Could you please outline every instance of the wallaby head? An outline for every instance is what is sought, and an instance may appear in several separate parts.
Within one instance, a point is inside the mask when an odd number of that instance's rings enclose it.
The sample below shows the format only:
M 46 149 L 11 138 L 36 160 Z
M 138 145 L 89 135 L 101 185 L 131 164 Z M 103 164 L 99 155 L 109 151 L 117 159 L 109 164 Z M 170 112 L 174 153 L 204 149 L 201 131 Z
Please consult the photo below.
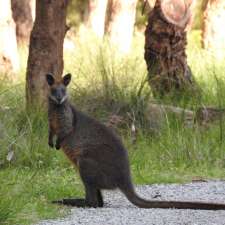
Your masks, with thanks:
M 50 88 L 49 93 L 49 97 L 55 104 L 59 105 L 63 104 L 68 97 L 67 92 L 67 87 L 69 84 L 71 80 L 71 74 L 67 74 L 60 80 L 56 80 L 52 74 L 46 74 L 46 79 L 48 84 Z

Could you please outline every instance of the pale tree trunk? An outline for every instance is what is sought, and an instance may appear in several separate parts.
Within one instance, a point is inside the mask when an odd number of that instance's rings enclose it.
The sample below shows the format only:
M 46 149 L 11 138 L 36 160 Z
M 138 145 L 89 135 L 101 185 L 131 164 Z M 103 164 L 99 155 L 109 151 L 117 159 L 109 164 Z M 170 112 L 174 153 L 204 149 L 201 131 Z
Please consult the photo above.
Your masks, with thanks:
M 187 41 L 186 38 L 186 29 L 191 21 L 192 3 L 190 0 L 186 0 L 186 6 L 183 0 L 169 0 L 163 1 L 157 0 L 153 9 L 149 14 L 148 23 L 145 33 L 145 60 L 147 64 L 149 83 L 155 96 L 162 96 L 174 90 L 184 91 L 193 85 L 191 72 L 187 62 L 187 58 L 185 50 Z
M 36 5 L 36 0 L 30 0 L 30 5 L 31 11 L 32 19 L 33 23 L 35 19 Z
M 19 58 L 17 49 L 16 34 L 15 24 L 12 17 L 11 8 L 11 1 L 9 0 L 3 0 L 5 1 L 0 1 L 0 72 L 6 73 L 11 71 L 16 73 L 19 69 Z
M 128 53 L 131 47 L 134 28 L 135 19 L 136 11 L 137 0 L 109 0 L 108 4 L 106 25 L 105 29 L 109 36 L 109 40 L 123 53 Z
M 104 36 L 105 18 L 106 11 L 107 5 L 107 1 L 109 0 L 89 0 L 89 3 L 88 8 L 89 14 L 87 24 L 88 26 L 96 35 L 97 36 L 101 38 Z
M 154 7 L 156 0 L 145 0 L 145 3 L 146 1 L 149 5 L 150 9 L 152 9 Z
M 51 73 L 55 75 L 55 79 L 60 79 L 62 75 L 63 69 L 63 44 L 65 35 L 68 28 L 66 25 L 66 11 L 68 3 L 68 0 L 58 0 L 56 1 L 42 0 L 36 2 L 36 16 L 30 39 L 29 55 L 28 60 L 26 79 L 26 89 L 27 105 L 39 106 L 45 104 L 47 99 L 48 87 L 45 77 L 46 73 Z
M 208 0 L 206 8 L 204 14 L 204 19 L 202 37 L 202 43 L 204 48 L 210 50 L 210 49 L 216 51 L 214 52 L 221 53 L 225 51 L 225 27 L 224 29 L 225 21 L 225 1 L 223 0 Z
M 32 11 L 31 4 L 31 0 L 11 0 L 13 16 L 13 18 L 16 24 L 16 28 L 17 40 L 19 43 L 28 43 L 33 24 Z

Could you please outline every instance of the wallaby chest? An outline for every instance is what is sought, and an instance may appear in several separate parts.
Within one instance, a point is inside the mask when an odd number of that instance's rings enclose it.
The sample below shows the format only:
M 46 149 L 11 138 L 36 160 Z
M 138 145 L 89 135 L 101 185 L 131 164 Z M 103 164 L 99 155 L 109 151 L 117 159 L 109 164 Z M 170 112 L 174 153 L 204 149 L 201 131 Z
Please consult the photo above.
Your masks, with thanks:
M 48 114 L 50 127 L 56 135 L 61 136 L 65 136 L 70 133 L 73 129 L 73 115 L 72 111 L 68 105 L 57 107 L 59 106 L 50 105 Z

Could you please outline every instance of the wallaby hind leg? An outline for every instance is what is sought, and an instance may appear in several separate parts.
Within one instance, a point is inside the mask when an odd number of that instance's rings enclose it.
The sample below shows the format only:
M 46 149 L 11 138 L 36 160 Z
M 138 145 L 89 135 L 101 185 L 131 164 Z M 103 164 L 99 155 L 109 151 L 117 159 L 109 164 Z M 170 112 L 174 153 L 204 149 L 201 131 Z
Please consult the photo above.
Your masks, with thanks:
M 80 176 L 83 182 L 85 189 L 86 197 L 85 197 L 87 205 L 87 206 L 92 207 L 103 207 L 103 200 L 101 192 L 98 185 L 98 176 L 99 176 L 96 171 L 98 171 L 98 165 L 95 160 L 83 158 L 79 160 L 79 170 Z
M 96 188 L 94 186 L 85 184 L 86 198 L 85 198 L 87 206 L 96 208 L 97 207 L 102 207 L 103 205 L 103 201 L 100 191 Z

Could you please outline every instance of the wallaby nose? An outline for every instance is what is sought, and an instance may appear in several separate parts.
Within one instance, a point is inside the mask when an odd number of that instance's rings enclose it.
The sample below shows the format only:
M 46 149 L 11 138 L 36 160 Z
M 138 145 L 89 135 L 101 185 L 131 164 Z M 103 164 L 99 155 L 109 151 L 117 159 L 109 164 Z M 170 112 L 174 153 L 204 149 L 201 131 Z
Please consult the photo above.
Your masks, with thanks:
M 60 102 L 62 98 L 60 97 L 62 96 L 56 96 L 57 101 Z

